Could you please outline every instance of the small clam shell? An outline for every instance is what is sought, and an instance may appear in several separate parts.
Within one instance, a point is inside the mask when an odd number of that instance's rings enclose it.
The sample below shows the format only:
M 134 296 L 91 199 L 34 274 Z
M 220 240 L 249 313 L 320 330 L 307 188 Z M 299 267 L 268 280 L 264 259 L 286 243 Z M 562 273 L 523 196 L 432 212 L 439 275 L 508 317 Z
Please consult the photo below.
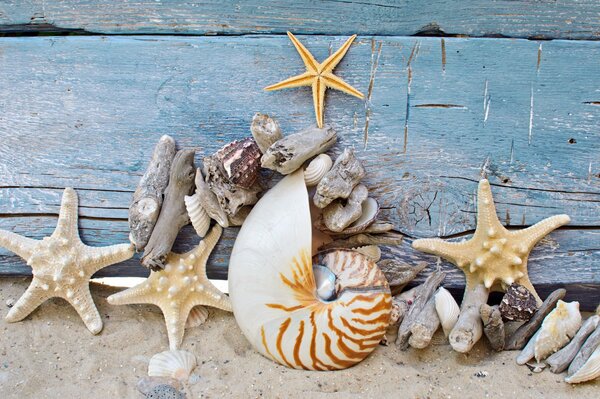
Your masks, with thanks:
M 364 246 L 352 248 L 352 250 L 356 251 L 364 255 L 368 258 L 374 262 L 378 262 L 380 260 L 381 256 L 381 252 L 380 248 L 376 245 L 368 245 Z
M 200 201 L 199 194 L 195 194 L 191 196 L 185 196 L 184 199 L 185 205 L 192 224 L 198 236 L 203 237 L 206 235 L 210 226 L 210 218 L 207 213 L 202 206 Z
M 305 182 L 307 186 L 316 186 L 331 168 L 333 164 L 332 158 L 325 154 L 320 154 L 311 161 L 307 167 L 304 172 L 304 176 Z
M 442 287 L 440 287 L 436 293 L 434 298 L 436 310 L 445 335 L 448 336 L 454 327 L 459 317 L 460 309 L 457 303 L 449 291 Z
M 198 305 L 193 308 L 190 312 L 187 319 L 185 328 L 192 328 L 197 327 L 201 325 L 208 319 L 209 313 L 208 309 L 204 306 Z
M 539 331 L 539 335 L 534 346 L 534 353 L 535 357 L 538 362 L 557 351 L 567 344 L 576 333 L 581 326 L 582 321 L 578 302 L 573 302 L 567 303 L 561 300 L 559 300 L 555 309 L 546 316 Z
M 148 375 L 152 377 L 167 377 L 174 378 L 181 381 L 187 381 L 192 371 L 196 366 L 197 363 L 195 355 L 189 352 L 181 350 L 171 350 L 156 354 L 150 360 L 148 368 Z
M 565 381 L 572 384 L 579 383 L 595 379 L 600 377 L 600 346 L 598 346 L 592 354 L 580 369 L 572 375 L 565 378 Z

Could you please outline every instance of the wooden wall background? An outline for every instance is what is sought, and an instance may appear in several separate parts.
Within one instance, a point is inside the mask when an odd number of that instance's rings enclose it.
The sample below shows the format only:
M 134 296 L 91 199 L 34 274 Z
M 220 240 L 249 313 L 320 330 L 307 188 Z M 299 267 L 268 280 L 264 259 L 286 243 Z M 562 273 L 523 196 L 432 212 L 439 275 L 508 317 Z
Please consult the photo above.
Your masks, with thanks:
M 388 248 L 385 255 L 412 261 L 424 258 L 435 268 L 437 258 L 414 252 L 409 245 L 413 237 L 462 237 L 472 233 L 475 225 L 475 190 L 482 171 L 489 176 L 501 220 L 510 227 L 521 228 L 557 213 L 569 213 L 572 223 L 546 238 L 530 256 L 530 275 L 543 295 L 560 285 L 589 310 L 600 302 L 600 21 L 600 2 L 593 0 L 572 2 L 540 1 L 305 1 L 165 1 L 143 0 L 108 4 L 87 0 L 53 2 L 0 0 L 0 227 L 37 239 L 53 232 L 64 186 L 75 187 L 80 197 L 80 227 L 83 240 L 91 246 L 127 242 L 127 209 L 133 192 L 160 135 L 171 134 L 182 148 L 197 148 L 197 161 L 232 140 L 248 136 L 250 119 L 256 111 L 275 115 L 287 134 L 314 123 L 310 89 L 266 93 L 261 88 L 303 70 L 302 64 L 284 32 L 291 29 L 320 60 L 324 58 L 354 32 L 360 35 L 336 72 L 368 96 L 364 102 L 330 90 L 326 106 L 326 121 L 337 128 L 341 146 L 353 146 L 368 169 L 367 184 L 384 207 L 383 213 L 407 239 L 400 248 Z M 237 230 L 229 228 L 210 261 L 209 276 L 226 279 L 228 258 Z M 10 252 L 0 248 L 0 275 L 28 275 L 31 269 Z M 102 270 L 98 275 L 142 276 L 148 273 L 136 259 Z M 450 271 L 445 285 L 458 290 L 465 285 L 461 274 L 444 261 L 440 265 Z M 181 251 L 199 242 L 190 228 L 184 229 L 175 248 Z

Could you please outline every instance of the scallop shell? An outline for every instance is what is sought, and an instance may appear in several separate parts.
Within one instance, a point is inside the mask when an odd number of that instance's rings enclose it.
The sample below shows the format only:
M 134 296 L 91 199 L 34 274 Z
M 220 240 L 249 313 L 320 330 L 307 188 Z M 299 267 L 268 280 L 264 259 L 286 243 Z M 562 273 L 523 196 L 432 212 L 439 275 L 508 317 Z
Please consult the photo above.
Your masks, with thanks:
M 454 327 L 459 317 L 460 309 L 456 301 L 447 289 L 440 287 L 437 291 L 434 298 L 436 310 L 443 330 L 446 337 L 448 336 Z
M 202 206 L 198 194 L 195 194 L 191 196 L 185 196 L 184 199 L 185 205 L 192 224 L 198 236 L 203 237 L 205 236 L 209 229 L 211 220 L 209 216 Z
M 581 315 L 579 309 L 579 302 L 571 302 L 569 303 L 559 300 L 555 309 L 546 316 L 539 331 L 539 334 L 535 342 L 534 349 L 534 353 L 535 357 L 538 362 L 565 346 L 577 332 L 581 325 L 582 321 Z
M 565 378 L 565 381 L 572 384 L 579 383 L 595 379 L 600 377 L 600 346 L 598 346 L 580 369 L 572 375 Z
M 186 321 L 185 328 L 192 328 L 197 327 L 203 324 L 208 319 L 209 313 L 208 309 L 204 306 L 198 305 L 191 310 Z
M 333 164 L 331 157 L 326 154 L 320 154 L 311 161 L 307 167 L 304 172 L 304 177 L 306 185 L 310 187 L 312 186 L 316 186 L 331 168 Z
M 197 363 L 195 355 L 189 352 L 181 350 L 171 350 L 156 354 L 150 360 L 148 368 L 148 375 L 152 377 L 167 377 L 174 378 L 181 381 L 187 381 L 192 371 L 196 366 Z
M 232 142 L 221 148 L 215 155 L 220 162 L 226 176 L 232 184 L 248 189 L 253 185 L 260 171 L 260 159 L 262 155 L 260 149 L 253 138 L 246 138 L 246 139 Z
M 376 245 L 368 245 L 364 246 L 353 248 L 353 250 L 358 252 L 364 255 L 369 259 L 374 262 L 378 262 L 380 260 L 381 256 L 381 252 L 380 248 Z
M 266 357 L 291 368 L 318 370 L 344 369 L 358 363 L 376 348 L 384 335 L 390 319 L 391 294 L 385 277 L 375 264 L 360 253 L 350 250 L 336 250 L 318 254 L 311 260 L 311 223 L 308 194 L 301 169 L 284 178 L 257 203 L 241 228 L 231 254 L 229 269 L 229 290 L 235 318 L 243 333 L 256 350 Z M 316 293 L 313 264 L 327 267 L 336 277 L 336 296 L 329 301 L 322 300 Z

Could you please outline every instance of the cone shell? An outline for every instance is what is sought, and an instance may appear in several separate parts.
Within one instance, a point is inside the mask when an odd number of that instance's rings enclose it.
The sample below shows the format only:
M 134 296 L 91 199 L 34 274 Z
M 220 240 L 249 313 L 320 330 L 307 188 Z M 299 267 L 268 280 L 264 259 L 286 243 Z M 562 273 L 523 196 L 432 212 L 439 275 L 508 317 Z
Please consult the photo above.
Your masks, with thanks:
M 148 368 L 148 375 L 152 377 L 167 377 L 174 378 L 181 381 L 187 381 L 192 371 L 196 366 L 196 356 L 189 352 L 181 350 L 171 350 L 156 354 L 150 360 Z
M 208 319 L 209 313 L 208 309 L 204 306 L 198 305 L 193 308 L 190 312 L 187 319 L 185 328 L 192 328 L 197 327 L 203 324 Z
M 580 369 L 572 375 L 565 378 L 565 382 L 573 384 L 592 380 L 600 377 L 600 346 L 598 346 L 592 354 Z
M 460 309 L 456 301 L 447 289 L 440 287 L 436 293 L 434 298 L 436 310 L 443 330 L 446 337 L 448 336 L 454 327 L 459 317 Z
M 202 206 L 198 194 L 195 194 L 191 196 L 185 196 L 184 199 L 185 205 L 192 224 L 198 236 L 203 237 L 206 235 L 210 226 L 210 218 L 207 213 Z
M 216 157 L 220 162 L 224 172 L 227 177 L 232 184 L 248 189 L 253 185 L 257 178 L 260 170 L 260 159 L 262 155 L 260 150 L 253 138 L 245 138 L 247 139 L 232 142 L 224 146 L 216 153 Z
M 582 321 L 578 302 L 571 302 L 569 303 L 559 300 L 555 309 L 547 315 L 543 322 L 534 345 L 534 353 L 535 357 L 538 362 L 557 351 L 567 344 L 576 333 L 581 326 Z
M 333 162 L 330 156 L 326 154 L 320 154 L 311 161 L 307 167 L 304 172 L 304 176 L 305 182 L 308 187 L 316 186 L 331 168 L 333 164 Z
M 249 342 L 265 357 L 292 368 L 315 370 L 331 370 L 347 368 L 359 362 L 375 349 L 384 335 L 390 319 L 391 295 L 385 276 L 374 263 L 361 254 L 350 250 L 336 250 L 318 254 L 311 260 L 311 225 L 308 195 L 302 170 L 298 170 L 283 179 L 256 204 L 240 230 L 231 255 L 229 269 L 229 290 L 236 321 Z M 336 298 L 325 302 L 317 296 L 312 262 L 326 267 L 336 275 Z

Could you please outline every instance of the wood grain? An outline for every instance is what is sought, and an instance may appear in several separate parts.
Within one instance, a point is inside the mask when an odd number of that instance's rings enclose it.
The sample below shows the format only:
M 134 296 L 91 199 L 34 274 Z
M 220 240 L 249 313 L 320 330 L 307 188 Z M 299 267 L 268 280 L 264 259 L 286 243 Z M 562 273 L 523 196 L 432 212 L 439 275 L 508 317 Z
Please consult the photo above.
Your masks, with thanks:
M 343 79 L 369 95 L 364 102 L 330 90 L 324 119 L 337 129 L 340 142 L 333 151 L 338 154 L 344 146 L 352 146 L 367 168 L 366 184 L 383 207 L 382 216 L 393 222 L 396 230 L 412 237 L 467 235 L 475 227 L 475 191 L 483 170 L 489 176 L 501 221 L 514 228 L 529 225 L 553 214 L 566 213 L 572 217 L 572 225 L 554 234 L 532 253 L 530 267 L 532 279 L 543 294 L 558 284 L 573 287 L 575 296 L 592 292 L 600 287 L 600 145 L 597 61 L 600 54 L 600 42 L 534 41 L 497 39 L 360 37 L 336 70 Z M 276 115 L 286 135 L 314 123 L 310 89 L 263 93 L 264 86 L 302 71 L 302 65 L 288 39 L 276 36 L 210 37 L 77 37 L 0 38 L 0 227 L 36 238 L 53 231 L 63 186 L 74 186 L 79 192 L 82 236 L 89 245 L 104 245 L 127 241 L 127 211 L 133 191 L 144 171 L 155 142 L 165 133 L 174 136 L 180 147 L 197 149 L 196 163 L 229 141 L 250 136 L 249 126 L 255 111 Z M 225 278 L 228 255 L 237 230 L 228 228 L 208 267 L 212 277 Z M 343 43 L 344 37 L 301 37 L 319 60 Z M 0 274 L 27 274 L 28 267 L 2 249 L 0 253 Z M 104 272 L 137 275 L 144 271 L 132 260 Z M 414 253 L 407 245 L 389 255 L 434 261 L 434 257 Z M 198 241 L 190 227 L 182 236 L 178 247 L 189 247 Z M 448 274 L 449 287 L 461 288 L 462 274 Z M 267 185 L 274 183 L 273 174 L 265 173 Z
M 490 36 L 497 37 L 587 39 L 600 39 L 600 3 L 595 0 L 580 0 L 573 2 L 510 0 L 456 2 L 445 0 L 415 1 L 379 0 L 333 0 L 316 2 L 311 0 L 239 1 L 211 1 L 144 0 L 104 2 L 85 0 L 67 0 L 50 2 L 42 0 L 5 1 L 0 1 L 0 32 L 32 32 L 67 31 L 115 34 L 159 34 L 236 35 L 254 33 L 281 34 L 288 30 L 301 34 L 349 35 L 355 33 L 363 35 L 389 35 L 444 34 L 480 37 Z

